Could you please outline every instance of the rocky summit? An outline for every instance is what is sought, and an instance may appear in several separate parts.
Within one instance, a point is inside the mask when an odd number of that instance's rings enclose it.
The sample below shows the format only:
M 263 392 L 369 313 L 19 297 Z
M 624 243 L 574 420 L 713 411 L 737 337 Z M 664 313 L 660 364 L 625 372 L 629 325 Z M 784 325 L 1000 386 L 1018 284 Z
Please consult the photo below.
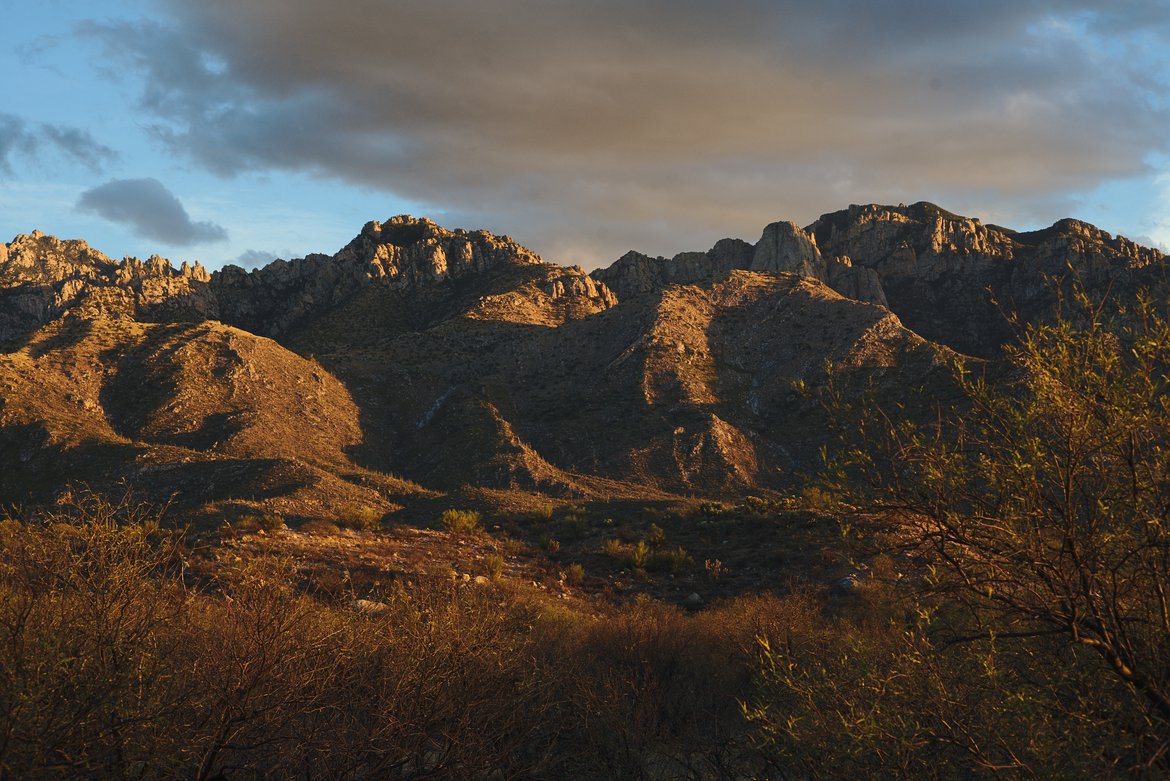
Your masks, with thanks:
M 1018 322 L 1051 319 L 1072 282 L 1098 295 L 1164 284 L 1165 256 L 1072 219 L 1034 232 L 1017 232 L 922 204 L 850 206 L 803 227 L 782 220 L 766 226 L 756 244 L 733 238 L 668 259 L 632 252 L 593 273 L 544 261 L 507 236 L 442 228 L 429 220 L 401 216 L 369 224 L 337 253 L 276 261 L 260 269 L 176 267 L 163 258 L 111 260 L 83 242 L 30 233 L 0 247 L 0 501 L 10 504 L 48 502 L 73 483 L 103 486 L 126 482 L 198 519 L 262 506 L 292 518 L 317 518 L 356 504 L 388 512 L 460 487 L 519 490 L 565 497 L 713 496 L 783 489 L 818 466 L 822 447 L 833 443 L 832 419 L 796 387 L 820 382 L 830 365 L 838 378 L 910 404 L 918 394 L 937 398 L 950 384 L 949 359 L 957 353 L 992 362 Z

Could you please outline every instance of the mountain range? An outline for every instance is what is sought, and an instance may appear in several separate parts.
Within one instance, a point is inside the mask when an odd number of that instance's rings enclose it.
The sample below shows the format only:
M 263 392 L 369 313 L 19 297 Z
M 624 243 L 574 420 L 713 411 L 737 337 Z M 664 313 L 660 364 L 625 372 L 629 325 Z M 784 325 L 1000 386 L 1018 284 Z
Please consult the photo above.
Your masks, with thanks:
M 717 496 L 785 490 L 818 465 L 822 448 L 834 442 L 829 413 L 795 388 L 798 382 L 817 384 L 829 365 L 837 377 L 900 401 L 946 397 L 954 355 L 992 363 L 1019 324 L 1053 320 L 1073 282 L 1097 297 L 1125 295 L 1141 287 L 1165 289 L 1166 255 L 1069 218 L 1040 231 L 1018 232 L 920 203 L 909 206 L 863 205 L 824 215 L 804 229 L 787 221 L 767 225 L 756 243 L 724 238 L 708 250 L 661 258 L 633 252 L 594 272 L 547 262 L 511 239 L 484 231 L 448 230 L 428 220 L 402 216 L 368 224 L 338 253 L 283 260 L 249 271 L 232 265 L 211 274 L 198 264 L 175 267 L 163 258 L 112 260 L 81 241 L 30 233 L 0 247 L 0 503 L 50 502 L 71 485 L 109 487 L 124 483 L 195 518 L 220 518 L 262 507 L 293 518 L 324 517 L 358 505 L 386 513 L 457 490 L 520 492 L 586 498 Z

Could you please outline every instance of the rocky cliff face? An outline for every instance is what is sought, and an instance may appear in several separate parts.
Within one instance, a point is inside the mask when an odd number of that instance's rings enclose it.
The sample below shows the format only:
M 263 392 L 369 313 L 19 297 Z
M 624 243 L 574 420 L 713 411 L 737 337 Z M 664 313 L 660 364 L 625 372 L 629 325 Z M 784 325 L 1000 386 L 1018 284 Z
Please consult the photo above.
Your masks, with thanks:
M 313 255 L 290 261 L 278 261 L 250 273 L 231 265 L 211 278 L 211 288 L 220 304 L 223 319 L 258 333 L 274 336 L 287 332 L 290 327 L 308 317 L 334 309 L 369 287 L 393 291 L 416 291 L 506 267 L 540 266 L 540 258 L 508 237 L 497 237 L 486 231 L 447 230 L 428 220 L 399 216 L 384 222 L 368 222 L 355 239 L 333 256 Z
M 878 275 L 867 268 L 855 268 L 848 257 L 823 256 L 813 235 L 790 222 L 777 222 L 766 227 L 756 245 L 736 239 L 723 239 L 705 253 L 691 252 L 681 253 L 670 259 L 649 257 L 632 251 L 609 267 L 593 272 L 593 276 L 611 288 L 622 298 L 650 293 L 670 284 L 689 284 L 722 276 L 733 270 L 746 270 L 770 273 L 792 273 L 819 280 L 846 296 L 870 303 L 885 305 L 886 301 Z
M 990 357 L 1011 334 L 1007 317 L 1009 313 L 1029 321 L 1051 317 L 1063 290 L 1064 294 L 1075 279 L 1091 293 L 1118 292 L 1155 281 L 1151 273 L 1166 261 L 1161 253 L 1075 220 L 1061 220 L 1045 230 L 1023 233 L 952 214 L 926 202 L 907 206 L 856 206 L 820 217 L 809 229 L 825 253 L 850 257 L 855 265 L 877 273 L 890 306 L 908 326 L 925 337 L 972 355 Z

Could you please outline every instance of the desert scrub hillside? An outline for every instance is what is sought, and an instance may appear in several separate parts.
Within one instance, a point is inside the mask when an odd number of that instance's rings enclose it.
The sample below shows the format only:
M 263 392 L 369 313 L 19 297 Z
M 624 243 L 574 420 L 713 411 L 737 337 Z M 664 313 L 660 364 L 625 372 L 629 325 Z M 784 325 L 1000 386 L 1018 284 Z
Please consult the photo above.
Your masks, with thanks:
M 315 598 L 293 588 L 294 576 L 278 559 L 247 560 L 206 582 L 193 582 L 184 565 L 191 552 L 142 506 L 89 496 L 26 523 L 6 519 L 0 529 L 0 643 L 0 775 L 13 778 L 286 778 L 683 777 L 698 768 L 707 777 L 725 766 L 746 774 L 754 761 L 738 706 L 754 678 L 755 636 L 794 622 L 785 616 L 800 607 L 774 598 L 752 598 L 695 616 L 645 599 L 626 609 L 585 609 L 496 586 L 421 579 L 362 600 Z
M 1097 675 L 1090 660 L 1070 654 L 1062 667 L 1037 668 L 1028 646 L 1001 649 L 993 642 L 951 645 L 935 642 L 914 609 L 920 605 L 879 576 L 859 580 L 845 597 L 806 587 L 733 599 L 692 612 L 643 596 L 624 603 L 559 599 L 497 579 L 414 578 L 353 598 L 351 594 L 301 588 L 290 558 L 239 557 L 205 578 L 191 576 L 192 552 L 181 535 L 163 528 L 150 507 L 84 495 L 23 522 L 0 523 L 0 775 L 6 778 L 458 778 L 702 779 L 904 777 L 908 778 L 1035 777 L 1061 767 L 1068 778 L 1156 775 L 1157 765 L 1137 769 L 1131 760 L 1142 728 L 1125 714 L 1126 699 Z

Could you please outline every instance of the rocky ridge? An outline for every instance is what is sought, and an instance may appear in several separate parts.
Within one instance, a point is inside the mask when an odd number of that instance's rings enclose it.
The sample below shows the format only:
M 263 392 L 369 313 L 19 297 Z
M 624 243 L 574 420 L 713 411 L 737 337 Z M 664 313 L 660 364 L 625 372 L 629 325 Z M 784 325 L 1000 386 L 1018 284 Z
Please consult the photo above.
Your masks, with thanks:
M 824 410 L 793 391 L 793 382 L 816 383 L 827 361 L 840 377 L 902 402 L 946 394 L 950 350 L 992 357 L 1005 337 L 1003 305 L 1027 320 L 1049 317 L 1061 291 L 1049 277 L 1071 272 L 1092 291 L 1123 291 L 1158 278 L 1163 255 L 1076 221 L 1063 221 L 1043 231 L 1020 233 L 917 204 L 910 206 L 858 206 L 823 216 L 807 229 L 781 221 L 767 226 L 756 244 L 725 238 L 708 251 L 655 259 L 634 252 L 593 273 L 545 262 L 506 236 L 443 228 L 428 220 L 401 217 L 370 223 L 339 252 L 208 274 L 200 265 L 174 267 L 161 258 L 115 262 L 83 243 L 34 234 L 19 237 L 0 251 L 0 500 L 44 499 L 71 478 L 97 485 L 133 481 L 206 516 L 260 506 L 313 518 L 353 502 L 391 512 L 412 497 L 468 485 L 578 497 L 736 494 L 782 488 L 816 465 L 833 427 Z
M 212 277 L 198 262 L 174 268 L 169 261 L 156 255 L 144 261 L 131 257 L 117 263 L 80 240 L 63 240 L 36 231 L 18 236 L 10 244 L 0 245 L 0 342 L 18 339 L 68 312 L 76 316 L 106 315 L 166 319 L 218 319 L 218 302 L 208 286 Z
M 823 255 L 812 233 L 790 222 L 777 222 L 768 225 L 755 245 L 736 239 L 723 239 L 705 253 L 685 252 L 668 259 L 660 257 L 654 258 L 632 251 L 610 266 L 593 272 L 593 276 L 613 289 L 620 298 L 648 293 L 671 284 L 688 284 L 720 276 L 734 270 L 796 274 L 823 282 L 842 294 L 854 299 L 883 306 L 887 304 L 879 276 L 872 269 L 854 266 L 848 255 Z
M 970 354 L 989 358 L 1012 333 L 1005 314 L 1009 310 L 1029 321 L 1052 315 L 1061 285 L 1075 279 L 1090 290 L 1155 282 L 1166 257 L 1161 253 L 1077 220 L 1063 219 L 1046 229 L 1022 233 L 951 213 L 924 201 L 909 206 L 857 205 L 825 215 L 803 229 L 788 221 L 767 225 L 756 245 L 725 238 L 705 253 L 684 252 L 668 260 L 631 252 L 607 268 L 595 270 L 592 275 L 612 288 L 619 298 L 646 294 L 672 284 L 687 284 L 724 275 L 732 269 L 799 274 L 822 281 L 844 296 L 888 307 L 920 335 Z

